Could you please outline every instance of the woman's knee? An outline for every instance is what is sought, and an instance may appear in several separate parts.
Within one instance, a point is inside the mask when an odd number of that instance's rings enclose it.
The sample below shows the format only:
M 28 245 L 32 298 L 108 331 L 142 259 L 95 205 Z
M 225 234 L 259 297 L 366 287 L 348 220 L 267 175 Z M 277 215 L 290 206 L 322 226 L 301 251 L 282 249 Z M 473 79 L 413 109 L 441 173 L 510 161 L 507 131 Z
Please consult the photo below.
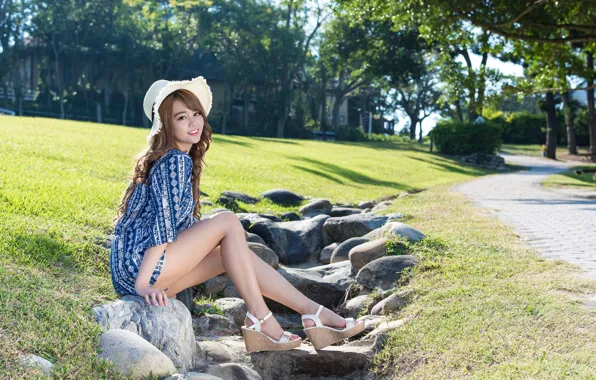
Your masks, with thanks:
M 240 230 L 245 231 L 239 219 L 236 214 L 231 211 L 224 211 L 215 215 L 213 218 L 217 218 L 218 222 L 222 223 L 223 227 L 227 233 L 228 232 Z

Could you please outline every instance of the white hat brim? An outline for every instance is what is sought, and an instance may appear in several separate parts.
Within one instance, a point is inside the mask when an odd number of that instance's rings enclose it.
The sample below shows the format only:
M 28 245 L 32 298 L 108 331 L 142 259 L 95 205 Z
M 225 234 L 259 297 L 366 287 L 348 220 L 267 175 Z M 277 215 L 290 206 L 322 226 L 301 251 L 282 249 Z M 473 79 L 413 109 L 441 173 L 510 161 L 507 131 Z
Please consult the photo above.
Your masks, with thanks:
M 143 106 L 145 114 L 151 121 L 153 115 L 153 124 L 148 139 L 160 131 L 162 124 L 158 111 L 161 104 L 168 95 L 177 90 L 184 89 L 191 91 L 196 95 L 204 109 L 206 117 L 209 113 L 212 106 L 212 93 L 204 77 L 200 76 L 190 80 L 182 81 L 175 81 L 159 80 L 153 83 L 147 92 L 144 99 Z

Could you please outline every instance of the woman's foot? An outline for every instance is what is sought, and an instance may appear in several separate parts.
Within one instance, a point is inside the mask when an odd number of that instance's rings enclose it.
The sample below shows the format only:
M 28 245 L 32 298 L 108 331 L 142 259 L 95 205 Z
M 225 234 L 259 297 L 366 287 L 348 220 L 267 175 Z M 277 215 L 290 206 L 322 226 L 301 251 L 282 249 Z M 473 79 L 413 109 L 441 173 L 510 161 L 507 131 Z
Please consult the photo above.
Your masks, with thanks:
M 266 335 L 275 340 L 279 340 L 281 337 L 284 331 L 274 317 L 268 319 L 263 323 L 261 323 L 261 331 Z M 252 326 L 253 322 L 246 316 L 244 322 L 246 327 Z M 300 338 L 298 335 L 292 334 L 290 340 L 292 341 Z M 263 318 L 263 315 L 258 317 Z
M 346 327 L 346 320 L 337 314 L 325 307 L 324 306 L 319 316 L 321 323 L 325 326 L 334 328 L 341 329 Z M 306 328 L 315 326 L 315 321 L 309 318 L 302 320 L 303 326 Z M 318 304 L 313 304 L 312 309 L 303 314 L 309 314 L 314 315 L 316 312 L 319 306 Z

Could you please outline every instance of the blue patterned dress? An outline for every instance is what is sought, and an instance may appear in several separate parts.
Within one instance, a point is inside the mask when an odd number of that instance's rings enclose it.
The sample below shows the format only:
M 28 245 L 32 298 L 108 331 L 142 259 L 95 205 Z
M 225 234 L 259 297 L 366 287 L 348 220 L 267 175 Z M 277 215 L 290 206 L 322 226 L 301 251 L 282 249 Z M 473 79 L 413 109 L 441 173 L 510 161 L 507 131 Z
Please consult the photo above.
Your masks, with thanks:
M 130 294 L 138 295 L 135 289 L 135 281 L 138 274 L 144 254 L 148 248 L 177 240 L 177 234 L 195 223 L 197 219 L 193 216 L 194 204 L 192 185 L 192 159 L 188 154 L 172 147 L 167 153 L 155 161 L 148 175 L 148 184 L 138 183 L 128 201 L 126 212 L 118 222 L 115 229 L 115 237 L 111 245 L 110 264 L 113 285 L 116 292 L 121 296 Z M 150 285 L 154 284 L 160 274 L 165 261 L 166 254 L 165 249 L 150 279 Z

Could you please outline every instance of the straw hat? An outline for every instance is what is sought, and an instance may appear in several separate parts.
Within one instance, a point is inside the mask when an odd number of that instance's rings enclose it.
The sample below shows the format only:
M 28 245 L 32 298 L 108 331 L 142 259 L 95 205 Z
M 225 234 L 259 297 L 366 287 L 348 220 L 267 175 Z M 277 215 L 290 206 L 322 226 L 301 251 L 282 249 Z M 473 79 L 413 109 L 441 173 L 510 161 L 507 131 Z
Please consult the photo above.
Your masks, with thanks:
M 168 95 L 177 90 L 184 89 L 191 91 L 196 95 L 204 109 L 207 117 L 212 106 L 212 93 L 205 79 L 201 76 L 193 79 L 184 81 L 170 81 L 161 79 L 153 83 L 147 91 L 143 102 L 143 106 L 145 114 L 152 122 L 152 127 L 147 139 L 148 140 L 160 131 L 162 124 L 158 111 L 162 102 Z

